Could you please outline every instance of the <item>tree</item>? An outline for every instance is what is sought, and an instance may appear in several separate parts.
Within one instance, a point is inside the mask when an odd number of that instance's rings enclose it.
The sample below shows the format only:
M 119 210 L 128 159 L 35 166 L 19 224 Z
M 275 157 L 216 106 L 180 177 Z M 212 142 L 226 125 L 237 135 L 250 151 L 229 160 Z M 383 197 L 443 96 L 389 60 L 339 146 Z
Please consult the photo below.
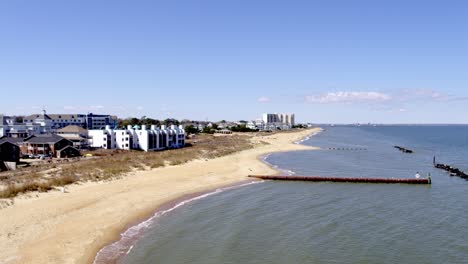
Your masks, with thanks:
M 215 130 L 209 127 L 205 127 L 204 129 L 203 127 L 202 133 L 210 134 L 214 134 L 214 132 Z
M 185 129 L 186 133 L 189 134 L 198 134 L 199 132 L 199 130 L 195 127 L 192 125 L 188 125 L 190 126 L 186 126 Z
M 251 129 L 247 127 L 245 126 L 247 125 L 236 125 L 238 126 L 231 127 L 230 130 L 234 132 L 255 132 L 259 130 L 257 129 Z
M 154 125 L 158 126 L 160 125 L 160 121 L 156 119 L 148 118 L 143 118 L 145 119 L 141 119 L 140 122 L 143 125 L 148 125 L 146 126 Z
M 162 120 L 162 124 L 167 126 L 174 125 L 179 125 L 180 123 L 179 121 L 173 118 L 169 118 L 165 119 L 163 122 Z

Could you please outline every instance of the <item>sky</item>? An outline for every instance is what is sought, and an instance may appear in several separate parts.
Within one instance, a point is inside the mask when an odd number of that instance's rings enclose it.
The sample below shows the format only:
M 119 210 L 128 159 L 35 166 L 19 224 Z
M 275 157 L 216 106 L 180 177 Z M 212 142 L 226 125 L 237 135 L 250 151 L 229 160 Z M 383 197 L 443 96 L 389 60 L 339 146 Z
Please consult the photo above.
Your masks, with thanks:
M 298 122 L 332 123 L 468 123 L 468 1 L 393 0 L 389 1 L 361 0 L 327 0 L 283 1 L 267 0 L 128 1 L 90 1 L 10 0 L 0 2 L 0 112 L 7 115 L 39 113 L 44 106 L 48 113 L 109 113 L 122 117 L 183 118 L 199 120 L 246 120 L 260 118 L 263 112 L 293 112 Z

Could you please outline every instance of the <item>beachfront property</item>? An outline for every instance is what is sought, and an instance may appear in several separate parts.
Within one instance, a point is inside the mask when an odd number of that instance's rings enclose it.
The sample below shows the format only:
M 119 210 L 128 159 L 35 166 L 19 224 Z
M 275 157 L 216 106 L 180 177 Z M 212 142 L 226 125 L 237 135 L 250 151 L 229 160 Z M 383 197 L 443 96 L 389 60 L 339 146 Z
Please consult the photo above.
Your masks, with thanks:
M 275 113 L 273 114 L 269 113 L 265 113 L 262 115 L 262 119 L 252 120 L 247 123 L 246 127 L 252 129 L 257 129 L 261 131 L 290 130 L 295 124 L 295 115 L 291 113 L 279 113 L 281 114 Z
M 88 130 L 80 126 L 74 125 L 69 125 L 56 131 L 56 134 L 73 142 L 73 146 L 76 148 L 80 149 L 84 149 L 88 148 L 89 139 L 88 134 Z
M 185 146 L 185 131 L 182 126 L 171 125 L 170 127 L 162 126 L 159 128 L 152 124 L 149 128 L 145 125 L 133 127 L 129 125 L 126 129 L 113 129 L 109 126 L 107 126 L 102 130 L 89 130 L 89 146 L 93 148 L 113 149 L 134 150 L 153 151 L 171 148 L 179 148 Z
M 40 135 L 33 135 L 25 139 L 21 142 L 16 142 L 19 144 L 22 154 L 37 155 L 43 155 L 52 157 L 61 158 L 80 156 L 80 151 L 73 147 L 73 142 L 60 136 L 53 134 L 42 134 Z
M 246 125 L 246 127 L 250 129 L 255 130 L 263 131 L 265 127 L 265 121 L 264 123 L 263 119 L 255 119 L 257 120 L 248 121 Z
M 49 116 L 44 112 L 40 115 L 36 115 L 35 119 L 30 119 L 26 122 L 24 121 L 21 123 L 16 121 L 14 117 L 0 115 L 0 137 L 4 136 L 14 138 L 24 138 L 28 137 L 32 135 L 50 133 L 52 130 L 52 122 Z
M 288 125 L 291 127 L 295 125 L 295 115 L 290 113 L 277 113 L 273 114 L 269 113 L 264 113 L 262 117 L 263 120 L 265 124 L 277 124 Z

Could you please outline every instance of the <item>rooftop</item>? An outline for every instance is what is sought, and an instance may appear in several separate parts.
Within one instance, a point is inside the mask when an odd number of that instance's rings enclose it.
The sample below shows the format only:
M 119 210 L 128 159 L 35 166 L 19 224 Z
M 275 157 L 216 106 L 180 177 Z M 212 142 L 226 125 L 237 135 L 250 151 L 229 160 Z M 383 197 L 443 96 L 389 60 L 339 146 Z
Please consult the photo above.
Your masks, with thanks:
M 87 130 L 79 126 L 73 125 L 69 125 L 61 129 L 57 130 L 57 133 L 73 133 L 84 134 L 88 132 Z

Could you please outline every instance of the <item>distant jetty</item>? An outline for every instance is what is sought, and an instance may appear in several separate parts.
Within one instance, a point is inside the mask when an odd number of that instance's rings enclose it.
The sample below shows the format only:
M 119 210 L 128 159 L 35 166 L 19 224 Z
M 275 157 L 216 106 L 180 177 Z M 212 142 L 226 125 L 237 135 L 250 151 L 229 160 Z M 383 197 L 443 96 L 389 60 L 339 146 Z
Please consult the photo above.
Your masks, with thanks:
M 435 163 L 434 166 L 436 168 L 444 170 L 448 172 L 449 172 L 450 176 L 457 176 L 466 180 L 468 180 L 468 175 L 464 172 L 459 169 L 446 164 Z
M 329 147 L 328 150 L 335 150 L 350 151 L 363 151 L 368 149 L 365 148 L 343 148 L 345 147 L 339 148 L 333 147 Z
M 309 176 L 285 176 L 263 175 L 249 175 L 249 177 L 267 180 L 295 181 L 301 181 L 324 182 L 337 182 L 360 183 L 369 183 L 394 184 L 398 183 L 399 184 L 431 184 L 431 178 L 429 177 L 426 179 L 414 179 L 392 178 L 357 178 L 335 177 L 331 177 Z
M 414 151 L 400 146 L 395 146 L 393 147 L 399 150 L 404 153 L 414 153 Z

